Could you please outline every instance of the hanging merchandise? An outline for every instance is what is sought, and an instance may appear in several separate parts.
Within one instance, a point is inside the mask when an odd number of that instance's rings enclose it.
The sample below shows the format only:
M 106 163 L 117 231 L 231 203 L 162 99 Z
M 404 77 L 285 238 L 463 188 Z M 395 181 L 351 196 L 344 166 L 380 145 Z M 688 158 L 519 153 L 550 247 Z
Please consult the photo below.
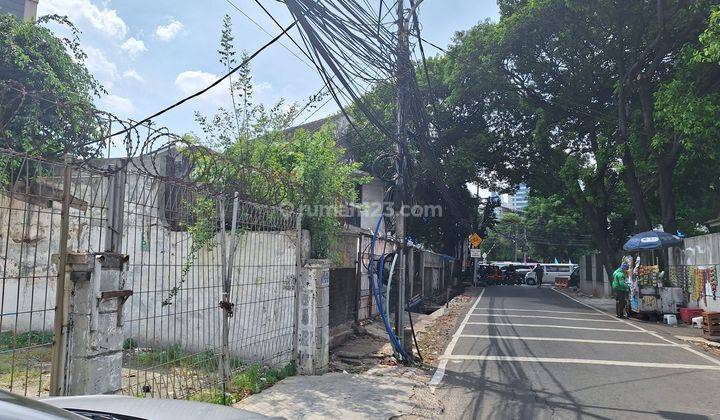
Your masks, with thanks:
M 693 286 L 692 291 L 691 299 L 699 303 L 700 299 L 704 296 L 704 289 L 705 285 L 702 276 L 701 270 L 697 267 L 692 267 L 690 271 L 690 280 Z
M 713 300 L 716 300 L 717 278 L 714 266 L 701 269 L 703 276 L 703 284 L 710 284 L 712 295 Z
M 669 268 L 669 281 L 671 285 L 677 287 L 681 287 L 680 282 L 679 275 L 679 271 L 678 267 L 673 266 Z
M 655 286 L 658 284 L 659 276 L 659 266 L 642 266 L 642 265 L 638 267 L 637 274 L 637 282 L 640 287 L 644 287 Z

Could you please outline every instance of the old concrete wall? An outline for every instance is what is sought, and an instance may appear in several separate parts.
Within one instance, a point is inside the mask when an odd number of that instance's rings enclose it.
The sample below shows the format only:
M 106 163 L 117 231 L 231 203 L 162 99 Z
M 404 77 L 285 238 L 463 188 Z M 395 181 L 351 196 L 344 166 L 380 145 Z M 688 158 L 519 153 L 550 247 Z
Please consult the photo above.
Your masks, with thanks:
M 374 177 L 372 181 L 362 186 L 362 205 L 365 206 L 360 213 L 360 227 L 373 232 L 376 228 L 379 216 L 382 214 L 383 206 L 385 199 L 385 186 L 384 182 Z M 381 223 L 380 228 L 380 232 L 384 232 L 384 223 Z
M 687 238 L 683 239 L 683 246 L 668 249 L 668 253 L 670 265 L 679 266 L 686 265 L 704 267 L 715 265 L 716 269 L 720 268 L 720 233 L 710 234 Z M 711 285 L 709 283 L 705 285 L 705 294 L 709 296 L 707 299 L 701 298 L 698 304 L 701 309 L 715 312 L 720 311 L 720 299 L 712 299 L 713 294 Z M 697 304 L 693 301 L 688 303 L 689 307 Z
M 0 331 L 17 330 L 52 330 L 57 268 L 51 257 L 58 253 L 59 247 L 61 204 L 47 187 L 45 192 L 41 192 L 30 198 L 14 195 L 0 192 L 0 280 L 2 317 L 0 317 Z M 102 251 L 103 227 L 106 215 L 104 195 L 96 193 L 106 187 L 101 178 L 94 177 L 75 184 L 73 190 L 75 199 L 70 211 L 68 252 Z M 56 178 L 37 178 L 42 185 L 58 187 L 60 181 Z
M 669 249 L 670 260 L 672 265 L 697 265 L 720 264 L 720 233 L 704 235 L 683 239 L 683 247 L 673 248 Z
M 610 285 L 605 272 L 599 259 L 597 254 L 582 256 L 579 262 L 579 269 L 580 279 L 578 287 L 584 292 L 595 297 L 611 297 L 612 294 Z
M 124 307 L 125 336 L 142 346 L 165 347 L 178 343 L 188 351 L 201 351 L 219 344 L 222 311 L 219 307 L 222 283 L 220 251 L 218 247 L 200 249 L 194 259 L 189 257 L 193 240 L 187 232 L 170 230 L 158 210 L 163 204 L 160 182 L 142 182 L 142 175 L 129 174 L 127 184 L 122 252 L 130 256 L 128 270 L 122 274 L 123 287 L 135 291 Z M 231 319 L 230 347 L 233 354 L 246 360 L 289 359 L 292 352 L 294 289 L 297 259 L 297 236 L 294 230 L 273 231 L 265 226 L 263 231 L 245 231 L 240 234 L 234 272 L 232 295 L 235 305 L 235 316 Z M 51 257 L 59 251 L 60 202 L 46 199 L 44 204 L 31 204 L 0 194 L 0 283 L 3 297 L 0 330 L 52 330 L 57 269 Z M 70 210 L 69 251 L 104 251 L 104 227 L 107 216 L 107 178 L 78 176 L 73 179 L 73 205 Z M 171 305 L 161 305 L 175 285 L 180 288 Z M 302 245 L 308 255 L 309 237 L 305 235 Z M 55 177 L 45 182 L 59 187 L 59 179 Z M 182 274 L 187 265 L 187 276 Z

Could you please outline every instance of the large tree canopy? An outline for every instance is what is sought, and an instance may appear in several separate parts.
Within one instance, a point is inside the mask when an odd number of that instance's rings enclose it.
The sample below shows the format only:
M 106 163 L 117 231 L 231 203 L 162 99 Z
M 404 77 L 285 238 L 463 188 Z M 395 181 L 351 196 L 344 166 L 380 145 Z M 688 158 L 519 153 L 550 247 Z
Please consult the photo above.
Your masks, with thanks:
M 98 115 L 94 109 L 93 100 L 104 90 L 89 73 L 84 65 L 85 55 L 79 47 L 76 30 L 67 19 L 56 17 L 46 17 L 37 22 L 22 22 L 8 14 L 0 14 L 0 146 L 43 156 L 56 156 L 66 151 L 75 155 L 91 155 L 96 147 L 82 145 L 97 142 L 100 138 Z M 67 26 L 75 36 L 71 39 L 58 39 L 50 30 L 42 26 L 48 20 L 53 20 Z
M 567 206 L 581 214 L 608 271 L 614 266 L 618 245 L 631 232 L 660 225 L 673 233 L 679 228 L 691 231 L 708 218 L 708 202 L 717 197 L 717 159 L 717 66 L 713 58 L 712 38 L 718 20 L 708 19 L 712 11 L 712 1 L 612 1 L 500 1 L 501 19 L 496 23 L 484 22 L 460 35 L 448 53 L 445 77 L 450 92 L 444 105 L 455 115 L 453 132 L 462 134 L 477 152 L 473 156 L 481 177 L 503 180 L 511 185 L 524 180 L 538 197 L 560 196 Z M 682 189 L 682 183 L 692 180 L 696 190 Z M 713 180 L 698 176 L 698 170 L 707 170 Z

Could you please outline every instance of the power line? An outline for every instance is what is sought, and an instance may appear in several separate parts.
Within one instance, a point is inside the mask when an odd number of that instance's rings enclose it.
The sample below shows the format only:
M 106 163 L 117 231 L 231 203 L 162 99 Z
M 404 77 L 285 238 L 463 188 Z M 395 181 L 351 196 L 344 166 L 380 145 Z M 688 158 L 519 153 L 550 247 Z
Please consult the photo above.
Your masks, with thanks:
M 230 0 L 225 0 L 229 5 L 235 9 L 251 22 L 255 25 L 266 34 L 272 36 L 272 34 L 263 26 L 255 20 Z M 289 47 L 279 40 L 278 43 L 282 46 L 289 52 L 309 68 L 312 70 L 315 70 L 313 66 L 308 63 L 294 51 Z M 267 10 L 260 3 L 260 6 L 271 18 L 281 29 L 283 28 Z M 306 57 L 312 60 L 312 57 L 307 54 L 304 50 L 302 50 L 298 44 L 294 42 L 293 38 L 288 34 L 288 38 L 290 38 Z
M 261 47 L 246 58 L 237 66 L 217 80 L 205 88 L 184 98 L 165 108 L 122 130 L 112 134 L 108 137 L 114 137 L 126 133 L 151 120 L 175 108 L 188 101 L 205 93 L 222 82 L 247 64 L 264 50 L 276 42 L 299 22 L 295 20 L 280 33 Z

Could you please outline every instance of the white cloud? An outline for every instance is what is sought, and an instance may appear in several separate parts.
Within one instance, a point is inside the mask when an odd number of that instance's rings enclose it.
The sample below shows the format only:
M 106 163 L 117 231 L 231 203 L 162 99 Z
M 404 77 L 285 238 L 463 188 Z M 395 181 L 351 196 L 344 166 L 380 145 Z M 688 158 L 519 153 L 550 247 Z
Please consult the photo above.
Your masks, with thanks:
M 175 84 L 182 92 L 187 94 L 203 88 L 217 80 L 217 76 L 211 73 L 200 71 L 184 71 L 176 76 Z
M 183 24 L 179 21 L 173 19 L 169 24 L 165 25 L 160 25 L 156 27 L 155 33 L 158 38 L 163 41 L 168 42 L 175 38 L 180 32 L 184 28 Z
M 117 66 L 112 62 L 99 50 L 93 47 L 86 46 L 82 48 L 87 55 L 85 63 L 90 73 L 103 83 L 111 82 L 117 78 L 117 72 L 118 74 Z
M 257 94 L 261 94 L 268 91 L 272 89 L 272 87 L 271 83 L 267 82 L 259 82 L 261 83 L 253 84 L 253 92 Z
M 120 118 L 126 118 L 135 113 L 135 108 L 133 103 L 130 99 L 113 94 L 109 94 L 100 100 L 102 107 L 106 110 L 114 114 Z
M 192 94 L 208 86 L 221 77 L 221 75 L 217 75 L 212 73 L 196 70 L 182 72 L 176 77 L 175 84 L 183 94 L 187 95 Z M 204 94 L 200 96 L 201 99 L 219 106 L 230 106 L 231 102 L 229 90 L 229 83 L 227 79 Z M 261 82 L 253 85 L 253 93 L 259 95 L 272 89 L 272 85 L 268 82 Z
M 135 70 L 133 69 L 129 69 L 125 71 L 124 70 L 122 77 L 126 79 L 133 80 L 141 83 L 144 82 L 144 78 Z
M 38 15 L 52 14 L 67 15 L 74 24 L 89 23 L 92 27 L 109 36 L 119 39 L 123 39 L 127 32 L 127 26 L 123 19 L 118 16 L 116 10 L 106 8 L 107 4 L 96 5 L 90 0 L 41 0 L 38 5 Z
M 120 48 L 125 51 L 129 52 L 129 55 L 133 57 L 139 53 L 147 50 L 147 49 L 143 41 L 137 39 L 133 37 L 130 37 L 122 44 Z
M 176 77 L 175 84 L 183 94 L 188 95 L 196 92 L 208 86 L 216 81 L 220 77 L 212 73 L 194 70 L 195 71 L 185 71 L 181 73 Z M 228 105 L 230 101 L 229 85 L 226 79 L 225 81 L 199 97 L 202 99 L 217 105 Z

